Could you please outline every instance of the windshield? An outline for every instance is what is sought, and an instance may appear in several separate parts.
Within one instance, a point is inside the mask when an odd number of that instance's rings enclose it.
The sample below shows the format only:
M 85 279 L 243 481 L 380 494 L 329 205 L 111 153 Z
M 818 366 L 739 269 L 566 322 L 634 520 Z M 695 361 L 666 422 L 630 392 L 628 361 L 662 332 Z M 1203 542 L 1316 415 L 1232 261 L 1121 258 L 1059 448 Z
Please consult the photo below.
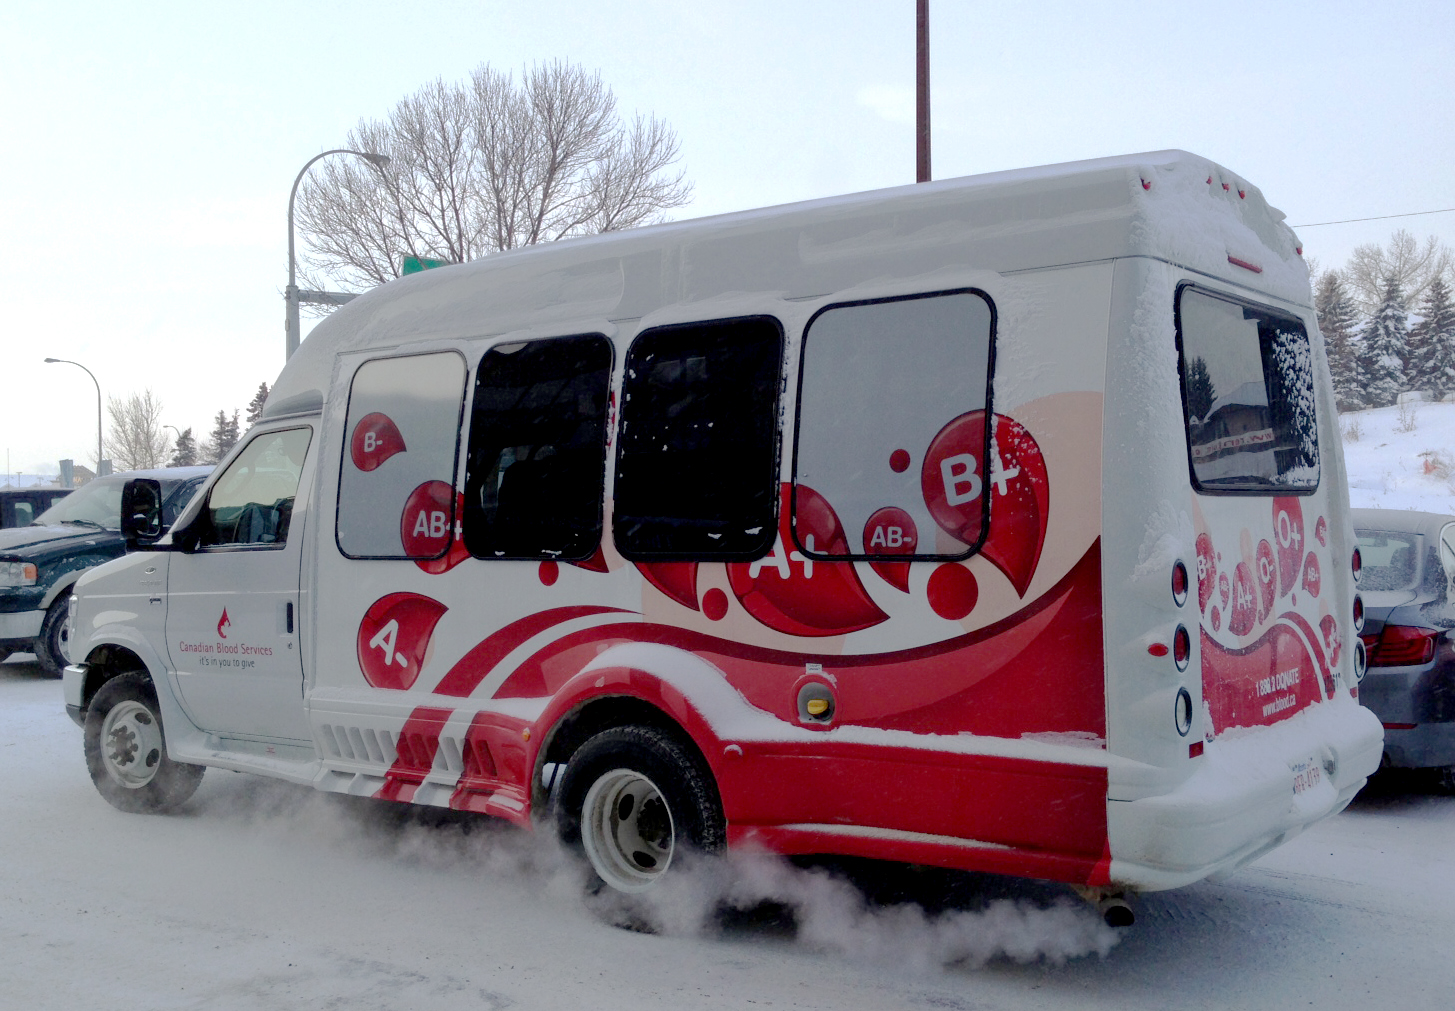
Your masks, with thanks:
M 115 530 L 120 529 L 120 513 L 123 482 L 93 480 L 47 509 L 34 521 L 34 525 L 50 525 L 73 524 L 97 526 Z

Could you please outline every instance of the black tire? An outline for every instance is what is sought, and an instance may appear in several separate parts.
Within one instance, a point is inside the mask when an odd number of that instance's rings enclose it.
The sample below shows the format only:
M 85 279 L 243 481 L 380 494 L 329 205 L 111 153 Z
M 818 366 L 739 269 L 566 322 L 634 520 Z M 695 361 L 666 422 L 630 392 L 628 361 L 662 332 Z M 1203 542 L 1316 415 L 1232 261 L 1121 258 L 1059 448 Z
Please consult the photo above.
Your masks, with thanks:
M 190 798 L 200 784 L 205 767 L 175 762 L 167 756 L 159 705 L 150 679 L 142 672 L 128 672 L 111 679 L 99 689 L 89 705 L 84 726 L 84 750 L 89 773 L 100 794 L 117 809 L 132 813 L 163 813 L 174 809 Z
M 66 621 L 69 609 L 69 592 L 56 599 L 48 610 L 42 624 L 41 630 L 34 643 L 34 653 L 43 671 L 53 677 L 60 677 L 64 668 L 69 661 L 66 657 Z
M 628 726 L 603 731 L 586 741 L 568 761 L 556 797 L 557 828 L 565 845 L 583 852 L 602 883 L 620 892 L 640 892 L 652 887 L 684 850 L 712 853 L 723 850 L 726 840 L 726 827 L 718 792 L 709 770 L 692 748 L 667 732 L 652 727 Z

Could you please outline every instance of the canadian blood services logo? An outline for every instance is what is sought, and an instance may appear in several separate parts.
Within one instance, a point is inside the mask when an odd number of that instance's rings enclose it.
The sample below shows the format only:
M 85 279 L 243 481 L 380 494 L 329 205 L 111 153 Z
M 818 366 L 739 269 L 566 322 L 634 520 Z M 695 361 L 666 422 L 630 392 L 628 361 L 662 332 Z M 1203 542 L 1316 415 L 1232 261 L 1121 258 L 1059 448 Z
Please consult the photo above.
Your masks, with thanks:
M 226 608 L 224 607 L 216 628 L 218 636 L 223 639 L 227 638 L 226 629 L 230 628 L 232 624 L 228 616 Z
M 378 599 L 366 611 L 360 623 L 356 639 L 356 649 L 359 666 L 368 684 L 378 688 L 407 689 L 412 686 L 429 659 L 433 632 L 438 622 L 448 609 L 444 604 L 420 594 L 408 592 L 394 592 Z

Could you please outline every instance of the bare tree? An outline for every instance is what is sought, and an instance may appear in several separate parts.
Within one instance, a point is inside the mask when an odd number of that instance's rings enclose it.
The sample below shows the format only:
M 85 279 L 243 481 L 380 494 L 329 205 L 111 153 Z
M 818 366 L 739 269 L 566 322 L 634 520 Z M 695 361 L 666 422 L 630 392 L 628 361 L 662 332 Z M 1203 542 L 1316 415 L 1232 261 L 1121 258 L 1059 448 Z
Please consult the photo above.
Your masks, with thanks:
M 141 394 L 133 394 L 124 399 L 108 397 L 107 410 L 110 420 L 110 431 L 105 443 L 107 451 L 119 470 L 147 469 L 162 467 L 171 447 L 170 438 L 161 426 L 162 402 L 148 389 Z
M 1436 277 L 1443 277 L 1448 285 L 1455 285 L 1455 253 L 1432 235 L 1422 245 L 1409 231 L 1401 229 L 1393 233 L 1387 247 L 1374 243 L 1357 246 L 1340 273 L 1359 311 L 1366 316 L 1372 316 L 1383 302 L 1389 280 L 1397 282 L 1408 304 L 1413 305 L 1420 299 Z
M 399 102 L 386 120 L 364 121 L 346 137 L 345 146 L 389 155 L 391 164 L 382 170 L 352 158 L 323 161 L 299 191 L 297 219 L 310 247 L 302 257 L 308 282 L 321 287 L 326 276 L 346 286 L 372 286 L 397 277 L 405 255 L 463 262 L 501 250 L 574 236 L 623 229 L 656 221 L 691 198 L 691 185 L 673 167 L 681 149 L 675 132 L 660 119 L 636 115 L 628 124 L 618 115 L 615 96 L 598 75 L 559 60 L 524 70 L 518 83 L 513 74 L 482 65 L 466 83 L 435 82 Z

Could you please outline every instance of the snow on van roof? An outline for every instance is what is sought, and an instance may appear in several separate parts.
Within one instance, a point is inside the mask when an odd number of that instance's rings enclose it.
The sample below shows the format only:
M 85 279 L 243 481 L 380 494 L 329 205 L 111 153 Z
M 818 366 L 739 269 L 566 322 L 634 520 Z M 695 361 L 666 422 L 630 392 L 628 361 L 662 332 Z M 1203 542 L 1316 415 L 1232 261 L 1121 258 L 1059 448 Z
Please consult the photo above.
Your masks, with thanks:
M 872 281 L 915 278 L 950 266 L 1004 272 L 1132 256 L 1150 256 L 1304 305 L 1309 299 L 1308 277 L 1296 236 L 1257 188 L 1215 163 L 1187 152 L 1171 150 L 949 179 L 670 223 L 512 250 L 390 281 L 346 304 L 314 329 L 282 372 L 268 401 L 266 417 L 319 408 L 339 352 L 522 332 L 577 333 L 583 324 L 640 319 L 659 310 L 728 296 L 760 293 L 767 300 L 829 296 Z

